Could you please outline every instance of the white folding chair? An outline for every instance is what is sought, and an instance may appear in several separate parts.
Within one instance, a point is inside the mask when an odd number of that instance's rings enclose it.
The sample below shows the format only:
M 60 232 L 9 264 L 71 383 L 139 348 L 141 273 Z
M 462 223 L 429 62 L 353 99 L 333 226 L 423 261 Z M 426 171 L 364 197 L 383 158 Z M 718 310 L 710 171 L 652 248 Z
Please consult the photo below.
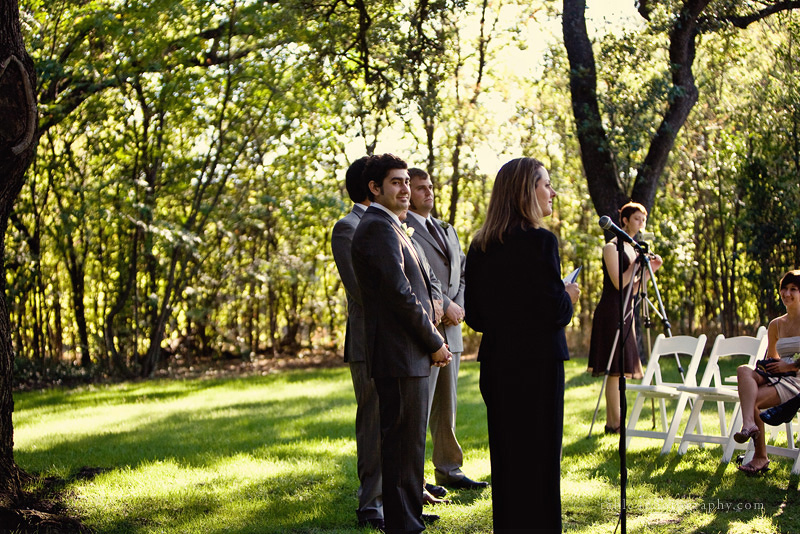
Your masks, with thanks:
M 755 337 L 759 339 L 766 336 L 767 334 L 767 328 L 763 325 L 758 328 L 757 333 Z
M 751 367 L 766 354 L 767 340 L 766 336 L 759 338 L 748 336 L 738 336 L 726 338 L 721 333 L 715 340 L 704 373 L 698 386 L 678 386 L 677 390 L 689 393 L 693 399 L 693 404 L 687 424 L 680 441 L 678 453 L 683 456 L 691 443 L 714 443 L 726 446 L 732 433 L 737 429 L 736 425 L 741 423 L 738 392 L 736 385 L 724 384 L 719 365 L 721 361 L 731 361 L 738 358 L 742 363 Z M 703 406 L 706 401 L 716 401 L 720 431 L 718 435 L 704 434 L 699 424 Z M 727 421 L 726 403 L 733 404 L 730 425 Z M 679 422 L 683 414 L 676 411 L 674 416 Z
M 697 337 L 687 336 L 676 336 L 668 338 L 660 333 L 655 340 L 646 371 L 641 383 L 627 386 L 627 390 L 637 392 L 630 418 L 626 428 L 626 447 L 629 446 L 632 437 L 645 437 L 665 440 L 660 454 L 669 452 L 675 440 L 680 420 L 673 417 L 671 424 L 667 425 L 666 400 L 677 401 L 676 412 L 682 412 L 690 396 L 687 392 L 677 390 L 680 385 L 695 386 L 697 371 L 707 337 L 703 334 Z M 661 360 L 672 356 L 690 356 L 690 363 L 681 382 L 666 382 L 662 381 Z M 648 398 L 659 399 L 662 430 L 641 430 L 636 427 L 644 402 Z

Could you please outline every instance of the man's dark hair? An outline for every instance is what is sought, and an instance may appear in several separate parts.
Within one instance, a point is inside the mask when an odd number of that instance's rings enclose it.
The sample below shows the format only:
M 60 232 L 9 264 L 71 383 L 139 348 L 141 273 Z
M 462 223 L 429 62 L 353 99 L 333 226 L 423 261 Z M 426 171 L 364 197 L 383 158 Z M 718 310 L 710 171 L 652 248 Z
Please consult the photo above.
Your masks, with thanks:
M 421 179 L 429 179 L 429 174 L 422 169 L 414 167 L 408 169 L 410 179 L 420 178 Z
M 367 183 L 363 178 L 363 171 L 370 156 L 363 156 L 352 163 L 346 171 L 345 184 L 350 199 L 355 203 L 360 203 L 364 201 L 368 198 L 368 190 Z
M 398 169 L 407 169 L 408 165 L 404 160 L 390 153 L 380 155 L 372 156 L 367 162 L 363 172 L 363 179 L 366 186 L 367 184 L 367 192 L 369 200 L 374 201 L 375 196 L 369 189 L 368 184 L 373 181 L 381 188 L 384 180 L 391 170 Z

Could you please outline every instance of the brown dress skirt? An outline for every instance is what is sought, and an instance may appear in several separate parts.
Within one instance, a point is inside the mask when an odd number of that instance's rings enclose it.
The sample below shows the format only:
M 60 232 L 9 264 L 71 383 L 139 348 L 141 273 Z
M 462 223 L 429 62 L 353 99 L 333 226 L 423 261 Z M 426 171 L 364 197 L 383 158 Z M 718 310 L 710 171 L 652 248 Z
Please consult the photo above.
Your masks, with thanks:
M 620 293 L 616 288 L 611 280 L 604 260 L 603 261 L 603 291 L 599 302 L 594 311 L 589 354 L 588 370 L 594 376 L 604 376 L 613 348 L 614 352 L 609 372 L 609 376 L 620 376 L 619 345 L 614 348 L 614 341 L 619 325 L 619 303 Z M 625 377 L 639 379 L 643 377 L 632 314 L 626 316 L 622 337 L 624 341 L 623 355 Z M 627 255 L 623 255 L 623 272 L 630 266 L 630 260 Z M 626 313 L 630 308 L 630 301 L 626 307 Z M 631 291 L 631 301 L 634 295 Z M 628 290 L 626 285 L 623 291 Z

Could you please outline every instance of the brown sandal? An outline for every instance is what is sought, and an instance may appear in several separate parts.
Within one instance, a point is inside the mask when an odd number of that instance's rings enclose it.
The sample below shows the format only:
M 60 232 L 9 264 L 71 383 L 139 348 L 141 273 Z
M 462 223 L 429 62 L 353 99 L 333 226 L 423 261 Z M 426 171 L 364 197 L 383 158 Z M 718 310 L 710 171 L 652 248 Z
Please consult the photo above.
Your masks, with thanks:
M 749 476 L 754 476 L 767 473 L 769 470 L 769 460 L 760 468 L 756 468 L 752 466 L 752 462 L 744 465 L 737 466 L 738 469 L 744 473 Z
M 748 429 L 744 429 L 734 434 L 734 440 L 738 443 L 742 444 L 747 442 L 750 439 L 757 439 L 760 434 L 759 428 L 755 426 Z

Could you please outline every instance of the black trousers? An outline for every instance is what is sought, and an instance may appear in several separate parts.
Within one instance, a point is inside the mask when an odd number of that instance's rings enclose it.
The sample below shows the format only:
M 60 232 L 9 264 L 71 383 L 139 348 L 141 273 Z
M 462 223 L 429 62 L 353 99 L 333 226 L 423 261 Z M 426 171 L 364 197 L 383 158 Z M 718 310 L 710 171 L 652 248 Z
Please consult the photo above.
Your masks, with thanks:
M 561 533 L 560 465 L 563 429 L 564 363 L 548 355 L 525 359 L 536 365 L 511 364 L 507 361 L 499 362 L 481 362 L 480 379 L 481 392 L 487 407 L 488 430 L 490 451 L 494 533 L 527 531 Z
M 358 520 L 383 519 L 380 437 L 380 427 L 379 404 L 377 393 L 373 379 L 369 376 L 366 361 L 354 362 L 350 361 L 349 365 L 357 403 L 356 419 L 355 423 L 357 450 L 357 471 L 360 484 L 358 491 L 359 505 L 356 512 Z
M 375 378 L 375 385 L 379 396 L 381 429 L 381 460 L 384 518 L 387 534 L 416 533 L 422 532 L 425 528 L 421 518 L 423 503 L 422 491 L 423 487 L 428 396 L 428 377 L 411 377 L 407 378 Z

